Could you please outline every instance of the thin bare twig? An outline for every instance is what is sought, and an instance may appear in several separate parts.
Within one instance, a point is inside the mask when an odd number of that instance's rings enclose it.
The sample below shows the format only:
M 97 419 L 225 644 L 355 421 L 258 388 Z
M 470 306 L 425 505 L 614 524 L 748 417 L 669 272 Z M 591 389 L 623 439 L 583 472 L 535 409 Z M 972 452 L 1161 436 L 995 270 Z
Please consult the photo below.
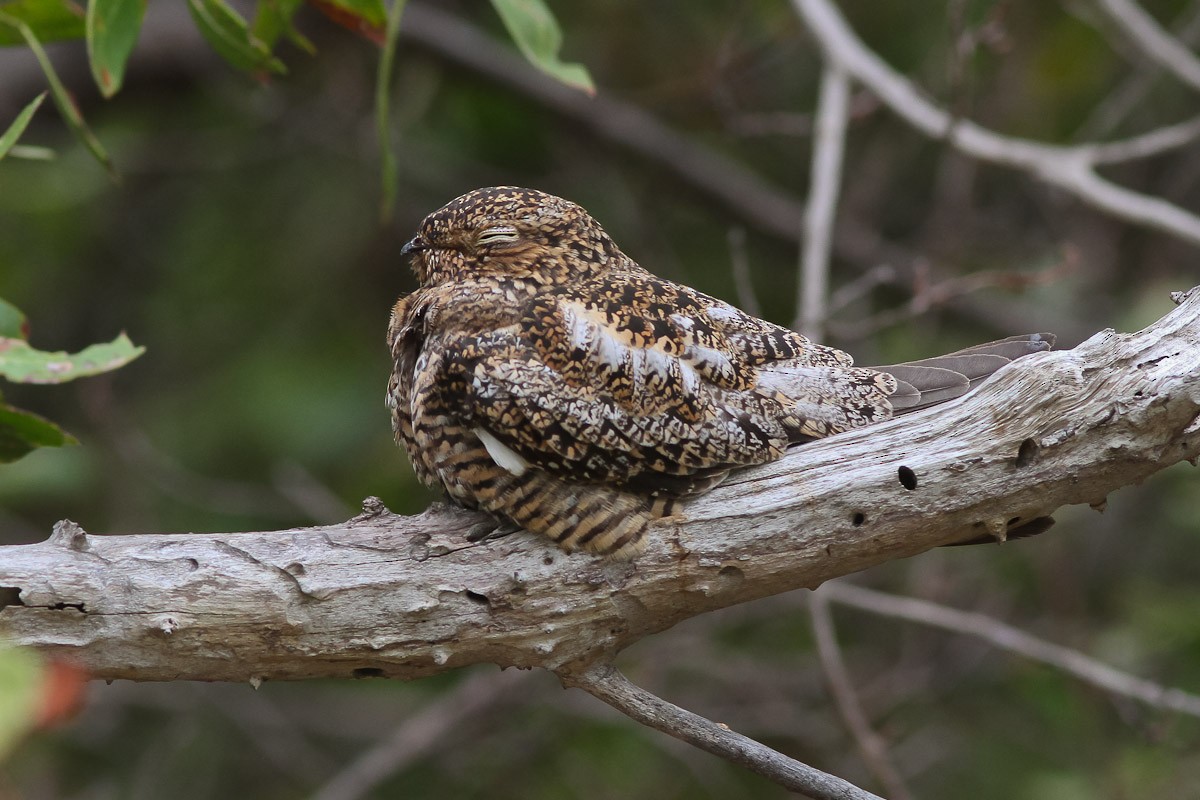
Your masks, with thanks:
M 1133 72 L 1112 92 L 1101 101 L 1081 127 L 1075 138 L 1085 140 L 1107 135 L 1119 126 L 1132 111 L 1147 95 L 1161 74 L 1161 68 L 1156 64 L 1145 61 L 1135 65 Z M 1200 2 L 1193 2 L 1190 8 L 1180 16 L 1172 28 L 1171 34 L 1186 47 L 1194 47 L 1200 40 Z
M 1180 80 L 1195 89 L 1200 91 L 1200 59 L 1177 39 L 1159 25 L 1157 21 L 1131 0 L 1096 0 L 1098 7 L 1104 11 L 1138 47 L 1144 56 L 1170 72 Z
M 860 340 L 880 330 L 921 316 L 956 299 L 990 288 L 999 288 L 1016 291 L 1057 282 L 1077 269 L 1080 257 L 1077 249 L 1070 247 L 1064 249 L 1063 257 L 1053 265 L 1035 272 L 1019 272 L 1007 270 L 987 270 L 941 280 L 934 280 L 929 263 L 919 262 L 914 265 L 909 301 L 903 305 L 879 312 L 868 317 L 842 321 L 831 320 L 827 324 L 833 334 L 844 340 Z M 885 271 L 878 280 L 882 282 L 892 278 Z M 871 276 L 869 272 L 862 275 L 863 279 Z M 842 306 L 835 303 L 834 309 Z
M 819 800 L 883 800 L 878 797 L 840 778 L 823 772 L 784 755 L 719 723 L 714 722 L 677 706 L 632 683 L 610 663 L 595 663 L 579 672 L 559 673 L 565 686 L 580 688 L 637 721 L 753 771 L 791 790 Z
M 865 762 L 878 781 L 882 784 L 890 800 L 910 800 L 912 795 L 889 755 L 886 742 L 874 731 L 857 695 L 842 657 L 829 607 L 826 584 L 809 596 L 809 610 L 820 664 L 839 713 L 854 739 Z
M 745 311 L 755 316 L 762 317 L 762 312 L 752 280 L 746 248 L 746 230 L 741 227 L 731 227 L 726 234 L 729 247 L 731 270 L 739 306 Z
M 803 241 L 797 317 L 793 327 L 814 340 L 822 337 L 826 313 L 832 237 L 841 177 L 849 110 L 850 82 L 848 73 L 833 61 L 823 69 L 815 127 L 809 199 L 803 219 Z
M 983 614 L 960 611 L 927 601 L 884 593 L 840 582 L 829 582 L 822 588 L 829 600 L 886 616 L 899 618 L 980 638 L 997 647 L 1052 666 L 1106 691 L 1135 699 L 1154 707 L 1200 717 L 1200 696 L 1176 688 L 1168 687 L 1123 672 L 1072 649 L 1046 641 Z
M 770 185 L 739 162 L 677 133 L 647 112 L 602 93 L 590 97 L 541 74 L 478 27 L 430 4 L 412 2 L 406 7 L 401 36 L 486 75 L 501 84 L 550 107 L 566 118 L 582 121 L 597 134 L 653 161 L 738 213 L 759 228 L 795 240 L 796 224 L 802 213 L 802 205 L 786 193 Z
M 419 712 L 405 720 L 389 735 L 330 779 L 312 796 L 312 800 L 354 800 L 367 794 L 380 783 L 405 768 L 455 732 L 465 722 L 506 698 L 512 698 L 514 685 L 533 673 L 516 671 L 513 676 L 498 675 L 489 670 L 472 676 L 449 693 L 433 699 Z
M 1109 143 L 1101 143 L 1090 146 L 1093 163 L 1098 165 L 1119 163 L 1155 155 L 1164 151 L 1186 145 L 1200 138 L 1200 116 L 1176 124 L 1160 128 L 1145 134 Z
M 275 491 L 292 502 L 295 507 L 301 510 L 311 519 L 319 523 L 328 524 L 345 518 L 352 509 L 336 495 L 331 488 L 322 482 L 310 471 L 297 461 L 283 460 L 272 465 L 271 474 L 271 482 Z
M 898 272 L 894 266 L 885 263 L 877 265 L 863 272 L 853 280 L 841 286 L 830 295 L 828 316 L 832 317 L 851 304 L 861 299 L 877 287 L 896 284 L 899 278 Z
M 212 684 L 188 683 L 187 687 L 192 696 L 184 702 L 189 711 L 195 707 L 197 699 L 206 706 L 216 709 L 245 734 L 245 738 L 280 775 L 289 777 L 299 785 L 311 785 L 318 782 L 336 766 L 327 752 L 312 741 L 311 732 L 305 730 L 289 715 L 283 712 L 275 700 L 261 692 L 247 692 L 243 686 L 235 699 L 227 693 L 214 692 Z M 180 716 L 180 709 L 170 709 L 171 716 Z
M 751 112 L 726 113 L 725 123 L 726 129 L 733 135 L 747 138 L 773 136 L 786 136 L 806 138 L 812 135 L 815 123 L 814 115 L 810 113 L 787 111 L 773 111 Z M 849 120 L 854 121 L 866 118 L 879 109 L 881 103 L 874 94 L 864 89 L 853 93 L 849 101 Z
M 407 6 L 401 36 L 542 104 L 566 118 L 582 123 L 594 136 L 626 148 L 672 174 L 704 196 L 714 199 L 755 229 L 795 242 L 800 231 L 795 221 L 804 215 L 804 203 L 724 154 L 680 133 L 643 109 L 601 92 L 592 99 L 542 74 L 471 23 L 425 3 L 413 2 Z M 883 238 L 877 230 L 852 216 L 842 215 L 834 232 L 834 249 L 841 259 L 867 268 L 887 260 L 900 269 L 913 261 L 914 253 Z M 1028 311 L 991 297 L 987 303 L 962 298 L 960 312 L 975 322 L 983 321 L 999 330 L 1036 329 L 1039 323 L 1019 321 L 1032 318 Z M 1057 327 L 1064 338 L 1083 338 L 1089 328 L 1063 320 Z
M 1147 134 L 1137 138 L 1138 145 L 1131 148 L 1127 142 L 1057 146 L 1006 136 L 967 120 L 958 120 L 922 95 L 913 84 L 889 66 L 860 40 L 830 0 L 791 0 L 794 7 L 818 41 L 828 62 L 840 64 L 856 79 L 875 92 L 886 105 L 912 126 L 931 138 L 943 140 L 962 153 L 980 160 L 1019 169 L 1045 182 L 1070 192 L 1082 201 L 1113 216 L 1173 235 L 1200 247 L 1200 217 L 1165 200 L 1118 186 L 1097 174 L 1095 168 L 1102 156 L 1105 163 L 1114 163 L 1112 155 L 1125 147 L 1127 160 L 1157 154 L 1185 143 L 1182 137 Z

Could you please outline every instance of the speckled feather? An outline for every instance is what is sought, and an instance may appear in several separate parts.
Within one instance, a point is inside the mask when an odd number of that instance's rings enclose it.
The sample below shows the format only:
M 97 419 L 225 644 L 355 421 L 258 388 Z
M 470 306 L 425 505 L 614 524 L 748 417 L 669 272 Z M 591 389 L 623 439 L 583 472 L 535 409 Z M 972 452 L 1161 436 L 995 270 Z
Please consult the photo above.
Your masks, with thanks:
M 580 206 L 539 191 L 502 186 L 469 192 L 426 218 L 408 246 L 421 288 L 396 303 L 387 334 L 394 365 L 387 397 L 397 441 L 406 449 L 420 478 L 465 506 L 481 509 L 548 537 L 563 547 L 628 558 L 641 550 L 648 525 L 675 510 L 677 501 L 712 489 L 733 468 L 777 460 L 788 446 L 890 418 L 897 379 L 887 372 L 853 367 L 850 357 L 690 288 L 655 277 L 624 255 L 601 227 Z

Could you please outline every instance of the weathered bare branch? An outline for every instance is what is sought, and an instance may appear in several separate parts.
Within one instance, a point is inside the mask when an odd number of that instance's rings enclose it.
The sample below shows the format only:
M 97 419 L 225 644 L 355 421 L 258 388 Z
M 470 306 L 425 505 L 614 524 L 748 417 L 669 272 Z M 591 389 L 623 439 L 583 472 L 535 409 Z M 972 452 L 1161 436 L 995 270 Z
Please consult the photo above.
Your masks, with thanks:
M 818 657 L 833 699 L 841 717 L 854 739 L 865 762 L 875 777 L 885 788 L 890 800 L 911 800 L 912 795 L 888 752 L 885 740 L 875 732 L 855 690 L 842 656 L 824 586 L 810 595 L 809 608 Z
M 815 127 L 809 197 L 803 221 L 803 242 L 796 318 L 792 327 L 815 340 L 822 339 L 828 308 L 828 293 L 832 237 L 840 189 L 851 86 L 848 74 L 836 63 L 828 63 L 823 71 Z
M 490 673 L 477 673 L 445 694 L 430 702 L 418 712 L 406 718 L 389 734 L 344 767 L 313 794 L 310 800 L 355 800 L 368 794 L 378 785 L 451 738 L 464 723 L 506 700 L 512 700 L 522 681 L 531 673 L 522 672 L 500 677 Z
M 760 774 L 789 789 L 820 800 L 878 800 L 882 799 L 839 778 L 819 771 L 773 750 L 728 728 L 677 706 L 635 685 L 608 662 L 599 662 L 577 672 L 568 672 L 562 675 L 564 684 L 582 689 L 611 705 L 633 719 Z
M 827 62 L 839 64 L 857 80 L 877 94 L 884 103 L 909 124 L 931 138 L 944 140 L 958 151 L 976 159 L 1021 170 L 1049 184 L 1064 189 L 1090 205 L 1119 218 L 1168 233 L 1194 245 L 1200 245 L 1200 217 L 1161 198 L 1132 191 L 1106 180 L 1095 171 L 1097 164 L 1144 157 L 1193 141 L 1200 132 L 1193 120 L 1123 142 L 1060 147 L 1002 135 L 970 121 L 958 119 L 926 98 L 916 87 L 887 64 L 857 37 L 842 15 L 829 0 L 792 0 L 793 5 L 820 44 Z
M 1135 699 L 1154 707 L 1200 717 L 1200 696 L 1177 688 L 1168 687 L 1129 674 L 1094 659 L 1079 651 L 1046 641 L 986 615 L 958 610 L 924 600 L 879 592 L 839 581 L 826 584 L 821 592 L 828 600 L 882 615 L 927 625 L 982 639 L 996 647 L 1059 669 L 1085 682 L 1109 692 Z
M 1161 67 L 1143 58 L 1133 65 L 1130 73 L 1123 78 L 1116 88 L 1099 103 L 1079 130 L 1074 138 L 1081 140 L 1095 139 L 1107 135 L 1118 127 L 1147 96 L 1155 83 L 1161 76 Z M 1185 47 L 1195 47 L 1200 40 L 1200 3 L 1193 1 L 1177 17 L 1168 34 Z
M 566 556 L 530 534 L 474 545 L 461 535 L 477 516 L 443 507 L 405 519 L 376 506 L 345 524 L 262 533 L 90 536 L 66 522 L 43 544 L 0 547 L 0 637 L 78 662 L 100 678 L 242 680 L 378 675 L 411 679 L 474 663 L 544 667 L 558 672 L 581 667 L 697 614 L 826 580 L 984 533 L 1003 536 L 1007 526 L 1047 515 L 1064 504 L 1094 502 L 1175 462 L 1200 456 L 1200 299 L 1200 288 L 1187 294 L 1178 308 L 1139 334 L 1101 333 L 1074 349 L 1021 358 L 969 396 L 934 409 L 797 448 L 778 463 L 737 473 L 723 486 L 686 507 L 686 516 L 661 525 L 644 556 L 631 563 L 609 563 L 584 555 Z
M 1200 59 L 1189 48 L 1159 25 L 1157 21 L 1136 3 L 1131 0 L 1097 0 L 1097 4 L 1139 48 L 1143 55 L 1196 90 L 1200 90 Z

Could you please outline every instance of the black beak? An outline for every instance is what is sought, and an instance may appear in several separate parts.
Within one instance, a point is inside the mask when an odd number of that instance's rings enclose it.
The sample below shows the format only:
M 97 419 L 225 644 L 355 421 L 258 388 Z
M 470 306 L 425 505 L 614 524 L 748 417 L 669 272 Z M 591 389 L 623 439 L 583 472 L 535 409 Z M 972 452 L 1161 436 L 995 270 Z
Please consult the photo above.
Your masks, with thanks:
M 419 235 L 413 238 L 402 247 L 400 251 L 400 256 L 405 256 L 411 253 L 427 250 L 431 246 Z

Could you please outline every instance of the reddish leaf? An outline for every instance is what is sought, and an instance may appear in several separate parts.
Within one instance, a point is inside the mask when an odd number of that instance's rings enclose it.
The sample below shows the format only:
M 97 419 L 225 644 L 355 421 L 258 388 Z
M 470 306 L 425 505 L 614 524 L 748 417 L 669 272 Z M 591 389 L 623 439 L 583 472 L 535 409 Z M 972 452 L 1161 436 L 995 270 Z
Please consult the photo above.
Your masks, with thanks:
M 386 38 L 385 31 L 386 23 L 376 23 L 331 0 L 309 0 L 310 4 L 334 22 L 368 39 L 378 45 L 382 46 Z
M 38 729 L 45 729 L 64 724 L 74 718 L 83 708 L 86 688 L 90 675 L 80 666 L 63 660 L 49 659 L 46 663 L 41 697 L 36 713 L 35 724 Z

